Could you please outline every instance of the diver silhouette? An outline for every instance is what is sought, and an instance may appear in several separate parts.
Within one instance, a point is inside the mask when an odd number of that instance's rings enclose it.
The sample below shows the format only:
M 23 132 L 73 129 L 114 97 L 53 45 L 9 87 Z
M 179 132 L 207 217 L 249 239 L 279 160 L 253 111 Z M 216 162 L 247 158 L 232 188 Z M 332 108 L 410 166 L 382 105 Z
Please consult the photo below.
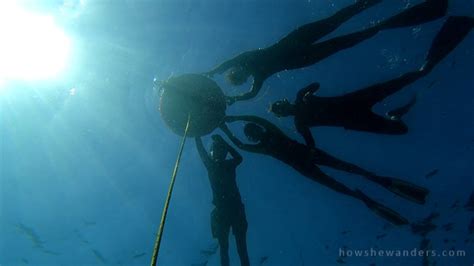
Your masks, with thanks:
M 242 266 L 246 266 L 250 265 L 248 256 L 246 239 L 247 223 L 244 206 L 236 182 L 236 168 L 242 161 L 242 156 L 233 148 L 223 140 L 221 136 L 217 135 L 212 135 L 213 140 L 209 156 L 207 153 L 200 138 L 195 139 L 197 150 L 208 172 L 208 175 L 212 190 L 213 196 L 213 203 L 215 207 L 211 214 L 211 226 L 213 238 L 217 238 L 219 244 L 220 250 L 221 266 L 229 266 L 228 243 L 229 234 L 231 227 L 235 237 L 237 249 Z M 232 159 L 226 159 L 228 152 L 232 157 Z
M 370 172 L 356 165 L 338 159 L 323 151 L 300 143 L 288 137 L 276 126 L 270 122 L 262 118 L 255 116 L 226 116 L 225 122 L 246 121 L 244 132 L 248 140 L 257 144 L 244 144 L 231 132 L 225 123 L 221 124 L 221 128 L 235 145 L 244 150 L 251 152 L 269 155 L 289 165 L 306 177 L 338 192 L 358 199 L 365 203 L 367 207 L 380 216 L 397 225 L 409 224 L 407 220 L 399 214 L 366 196 L 363 192 L 357 189 L 353 190 L 324 173 L 317 165 L 327 166 L 339 170 L 360 175 L 382 186 L 392 192 L 406 199 L 420 204 L 424 204 L 429 191 L 426 189 L 408 182 L 395 178 L 380 176 Z
M 376 104 L 426 75 L 463 40 L 473 27 L 474 23 L 474 18 L 466 17 L 449 17 L 444 24 L 434 39 L 423 66 L 419 70 L 407 73 L 397 78 L 385 82 L 379 83 L 357 91 L 336 97 L 321 97 L 313 95 L 319 88 L 319 83 L 313 83 L 299 91 L 293 104 L 286 99 L 280 100 L 271 105 L 271 111 L 278 117 L 294 116 L 294 123 L 297 130 L 304 138 L 307 145 L 314 147 L 315 143 L 309 127 L 324 126 L 335 126 L 353 130 L 365 131 L 382 134 L 405 134 L 409 130 L 401 119 L 416 102 L 416 97 L 405 105 L 388 112 L 386 117 L 380 116 L 372 111 L 372 107 Z
M 316 43 L 315 42 L 332 32 L 345 22 L 366 9 L 381 2 L 381 0 L 359 0 L 353 4 L 340 10 L 330 17 L 301 26 L 276 43 L 266 48 L 244 52 L 229 60 L 224 62 L 205 74 L 211 76 L 228 72 L 227 77 L 232 85 L 241 85 L 252 75 L 253 83 L 250 91 L 238 96 L 227 97 L 228 104 L 232 104 L 236 101 L 247 100 L 256 96 L 267 78 L 281 71 L 300 68 L 312 65 L 340 51 L 354 46 L 363 41 L 372 37 L 382 30 L 419 25 L 439 18 L 445 15 L 449 0 L 428 0 L 405 10 L 390 18 L 367 29 Z

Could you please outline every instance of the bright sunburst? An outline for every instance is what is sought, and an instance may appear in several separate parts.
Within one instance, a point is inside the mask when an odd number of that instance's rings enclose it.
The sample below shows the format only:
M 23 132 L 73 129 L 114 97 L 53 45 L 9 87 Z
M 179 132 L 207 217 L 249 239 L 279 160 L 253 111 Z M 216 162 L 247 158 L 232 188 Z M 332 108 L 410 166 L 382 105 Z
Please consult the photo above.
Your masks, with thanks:
M 34 80 L 49 79 L 58 75 L 65 66 L 70 49 L 70 40 L 60 28 L 55 23 L 53 17 L 44 15 L 36 14 L 27 11 L 18 6 L 14 1 L 0 0 L 0 84 L 5 80 L 11 79 L 20 80 Z

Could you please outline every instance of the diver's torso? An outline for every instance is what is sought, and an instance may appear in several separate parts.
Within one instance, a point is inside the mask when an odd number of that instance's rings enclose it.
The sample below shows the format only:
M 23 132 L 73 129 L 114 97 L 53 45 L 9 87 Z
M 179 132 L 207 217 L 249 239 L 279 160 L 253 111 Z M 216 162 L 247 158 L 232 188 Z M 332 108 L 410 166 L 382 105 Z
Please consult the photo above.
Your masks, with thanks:
M 235 165 L 231 160 L 227 160 L 220 162 L 213 162 L 213 168 L 209 170 L 209 179 L 211 184 L 213 195 L 213 204 L 217 207 L 230 207 L 237 204 L 241 204 L 241 197 L 237 186 L 236 179 L 236 170 Z

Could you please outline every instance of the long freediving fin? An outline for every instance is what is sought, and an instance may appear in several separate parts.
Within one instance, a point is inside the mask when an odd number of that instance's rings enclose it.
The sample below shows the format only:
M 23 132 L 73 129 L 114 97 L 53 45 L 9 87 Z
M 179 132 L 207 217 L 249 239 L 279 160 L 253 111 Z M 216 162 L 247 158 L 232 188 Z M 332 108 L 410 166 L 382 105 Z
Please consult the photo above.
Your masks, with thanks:
M 369 209 L 379 216 L 385 219 L 391 223 L 398 226 L 409 224 L 409 221 L 405 218 L 393 210 L 378 203 L 367 196 L 361 191 L 360 190 L 356 190 L 356 191 L 359 195 L 360 199 L 366 204 Z
M 414 184 L 409 182 L 394 178 L 387 178 L 390 180 L 389 184 L 384 187 L 401 197 L 416 203 L 420 204 L 424 204 L 429 193 L 429 190 L 423 187 Z

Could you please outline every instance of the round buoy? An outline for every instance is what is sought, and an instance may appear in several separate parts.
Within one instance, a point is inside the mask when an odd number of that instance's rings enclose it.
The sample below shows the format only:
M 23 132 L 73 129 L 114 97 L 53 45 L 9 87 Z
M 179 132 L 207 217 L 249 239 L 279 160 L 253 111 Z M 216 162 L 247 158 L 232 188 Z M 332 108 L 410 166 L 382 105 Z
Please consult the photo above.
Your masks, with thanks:
M 191 137 L 203 136 L 210 133 L 222 122 L 225 115 L 226 105 L 225 96 L 218 85 L 212 80 L 204 76 L 196 74 L 187 74 L 171 78 L 161 84 L 162 93 L 160 99 L 160 105 L 159 109 L 162 117 L 167 126 L 175 133 L 182 136 L 184 132 L 189 116 L 190 118 L 190 123 L 187 135 Z

